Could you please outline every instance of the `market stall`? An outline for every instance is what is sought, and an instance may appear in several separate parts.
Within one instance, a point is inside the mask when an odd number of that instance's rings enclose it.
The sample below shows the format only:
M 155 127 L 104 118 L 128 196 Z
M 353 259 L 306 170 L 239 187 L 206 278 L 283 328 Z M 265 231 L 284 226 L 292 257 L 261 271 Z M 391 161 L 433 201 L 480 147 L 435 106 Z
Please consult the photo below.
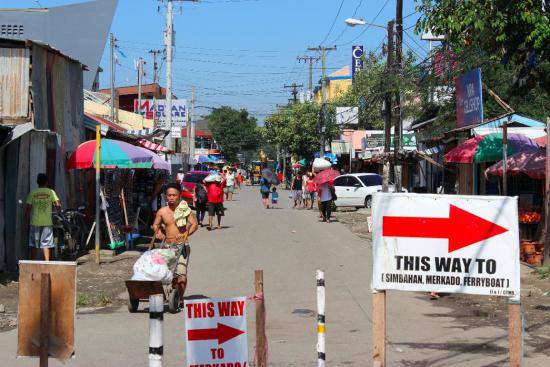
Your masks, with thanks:
M 103 213 L 99 223 L 104 232 L 100 234 L 103 244 L 107 243 L 109 248 L 113 249 L 129 245 L 139 235 L 141 211 L 151 211 L 149 207 L 142 205 L 153 202 L 167 176 L 170 168 L 169 164 L 157 155 L 149 150 L 120 141 L 102 138 L 100 152 L 100 206 Z M 89 141 L 80 145 L 77 149 L 69 158 L 67 165 L 68 169 L 90 170 L 96 167 L 96 141 Z M 146 225 L 148 220 L 142 220 Z

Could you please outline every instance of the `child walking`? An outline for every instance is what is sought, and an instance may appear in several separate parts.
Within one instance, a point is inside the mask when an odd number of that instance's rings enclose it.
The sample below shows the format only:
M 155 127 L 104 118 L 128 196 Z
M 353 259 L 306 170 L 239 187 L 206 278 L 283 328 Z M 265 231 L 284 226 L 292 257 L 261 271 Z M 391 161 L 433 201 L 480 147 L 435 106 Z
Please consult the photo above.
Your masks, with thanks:
M 275 208 L 277 206 L 279 195 L 277 192 L 277 191 L 276 187 L 273 187 L 272 190 L 271 195 L 271 199 L 272 207 Z

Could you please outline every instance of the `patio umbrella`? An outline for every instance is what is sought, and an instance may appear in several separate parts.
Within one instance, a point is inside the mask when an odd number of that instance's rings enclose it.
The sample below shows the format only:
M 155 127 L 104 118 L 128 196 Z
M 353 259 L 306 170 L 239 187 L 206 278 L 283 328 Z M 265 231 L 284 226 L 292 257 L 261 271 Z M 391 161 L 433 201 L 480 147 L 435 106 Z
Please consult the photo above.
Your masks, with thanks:
M 453 149 L 445 155 L 445 161 L 453 163 L 460 163 L 487 162 L 501 160 L 503 151 L 503 137 L 502 133 L 493 133 L 487 135 L 474 137 L 465 141 Z M 538 145 L 531 139 L 521 134 L 508 134 L 507 141 L 507 155 L 511 155 L 517 153 L 537 149 Z
M 205 163 L 209 163 L 210 161 L 210 160 L 207 156 L 201 155 L 200 155 L 198 159 L 198 163 L 204 164 Z
M 101 157 L 101 168 L 151 168 L 153 165 L 153 153 L 147 150 L 121 141 L 108 139 L 102 139 L 100 151 Z M 95 167 L 95 160 L 96 140 L 90 140 L 79 145 L 69 158 L 67 164 L 67 169 L 86 169 Z
M 517 153 L 509 157 L 506 162 L 507 174 L 511 176 L 517 176 L 521 174 L 525 174 L 534 179 L 545 179 L 546 153 L 544 149 L 530 151 Z M 501 160 L 500 162 L 496 163 L 485 170 L 485 176 L 503 176 L 503 165 Z
M 321 185 L 325 183 L 333 180 L 339 176 L 341 175 L 339 171 L 332 169 L 327 169 L 316 174 L 313 180 L 314 184 L 319 185 Z
M 269 183 L 273 184 L 277 184 L 278 183 L 277 178 L 273 171 L 269 168 L 264 168 L 262 171 L 262 177 L 266 179 Z
M 157 154 L 149 150 L 145 149 L 145 150 L 144 154 L 148 154 L 151 156 L 152 160 L 152 164 L 151 168 L 155 169 L 162 170 L 170 171 L 171 168 L 169 162 L 168 162 L 163 159 Z M 101 161 L 103 161 L 101 157 Z

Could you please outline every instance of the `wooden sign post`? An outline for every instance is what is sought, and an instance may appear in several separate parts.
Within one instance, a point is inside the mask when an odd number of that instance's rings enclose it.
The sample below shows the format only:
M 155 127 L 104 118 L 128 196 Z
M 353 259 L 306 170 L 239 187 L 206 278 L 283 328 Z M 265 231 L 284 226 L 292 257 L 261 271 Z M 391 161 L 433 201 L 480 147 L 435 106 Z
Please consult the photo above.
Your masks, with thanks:
M 256 270 L 255 273 L 255 297 L 254 295 L 256 314 L 256 367 L 267 367 L 267 341 L 265 329 L 266 316 L 265 312 L 264 293 L 263 270 Z
M 386 291 L 379 291 L 374 293 L 373 294 L 373 367 L 385 367 L 386 365 L 386 314 Z
M 41 273 L 41 288 L 40 293 L 41 297 L 40 308 L 40 344 L 39 349 L 40 367 L 48 367 L 49 351 L 50 316 L 51 308 L 51 279 L 49 273 Z

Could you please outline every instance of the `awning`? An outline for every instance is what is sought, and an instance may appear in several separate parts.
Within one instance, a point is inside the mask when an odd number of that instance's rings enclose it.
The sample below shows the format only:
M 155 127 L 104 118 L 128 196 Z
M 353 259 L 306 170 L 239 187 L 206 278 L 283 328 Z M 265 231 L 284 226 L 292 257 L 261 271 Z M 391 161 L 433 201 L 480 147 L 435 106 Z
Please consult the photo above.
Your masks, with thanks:
M 195 137 L 207 138 L 211 139 L 213 137 L 212 134 L 206 132 L 201 130 L 196 129 L 195 132 Z M 185 128 L 182 128 L 181 135 L 183 137 L 187 137 L 187 128 L 183 127 Z
M 521 134 L 526 136 L 532 139 L 535 139 L 546 135 L 545 127 L 507 127 L 508 134 Z M 482 136 L 487 135 L 493 133 L 502 133 L 502 127 L 479 127 L 473 129 L 474 136 Z
M 154 143 L 144 139 L 141 139 L 137 140 L 137 143 L 143 147 L 152 151 L 159 152 L 168 153 L 172 152 L 170 150 L 162 145 Z
M 100 116 L 89 113 L 84 113 L 84 125 L 87 129 L 95 131 L 97 125 L 100 125 L 102 135 L 106 135 L 108 129 L 112 129 L 116 131 L 122 132 L 127 131 L 123 127 L 107 119 Z
M 34 124 L 31 122 L 21 124 L 17 125 L 11 128 L 9 127 L 2 127 L 2 130 L 6 130 L 5 134 L 0 134 L 0 149 L 3 148 L 15 140 L 34 129 Z

